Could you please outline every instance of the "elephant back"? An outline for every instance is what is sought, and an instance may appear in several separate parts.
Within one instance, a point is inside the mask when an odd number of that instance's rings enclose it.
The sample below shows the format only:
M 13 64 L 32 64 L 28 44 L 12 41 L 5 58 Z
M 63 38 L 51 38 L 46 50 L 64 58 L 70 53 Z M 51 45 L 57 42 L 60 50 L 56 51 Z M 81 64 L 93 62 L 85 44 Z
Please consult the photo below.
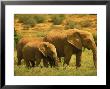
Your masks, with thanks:
M 43 41 L 52 43 L 56 48 L 58 56 L 61 57 L 59 56 L 64 56 L 64 47 L 66 36 L 65 32 L 63 31 L 53 31 L 49 32 L 44 38 Z
M 43 40 L 47 42 L 50 41 L 54 41 L 60 39 L 64 39 L 66 35 L 63 31 L 50 31 L 44 38 Z

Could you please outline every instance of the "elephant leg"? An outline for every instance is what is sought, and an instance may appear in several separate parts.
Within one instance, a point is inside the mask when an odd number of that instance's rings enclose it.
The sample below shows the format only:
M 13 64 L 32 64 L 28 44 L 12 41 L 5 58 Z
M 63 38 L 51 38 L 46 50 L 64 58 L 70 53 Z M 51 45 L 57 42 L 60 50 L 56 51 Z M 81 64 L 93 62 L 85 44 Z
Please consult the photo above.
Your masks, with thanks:
M 48 59 L 47 58 L 43 58 L 43 63 L 44 67 L 48 67 Z
M 55 67 L 55 61 L 53 59 L 49 58 L 46 60 L 49 62 L 51 69 L 54 65 Z
M 76 54 L 76 68 L 81 66 L 81 59 L 82 51 L 78 51 Z
M 21 65 L 21 62 L 22 58 L 18 58 L 18 62 L 17 65 Z
M 65 70 L 69 64 L 71 57 L 71 55 L 67 53 L 64 58 L 64 61 L 63 66 Z
M 35 66 L 35 62 L 31 60 L 30 61 L 33 68 Z
M 95 43 L 93 42 L 91 42 L 92 46 L 91 44 L 90 49 L 92 50 L 93 54 L 93 60 L 95 68 L 97 68 L 97 48 Z
M 96 50 L 93 50 L 93 60 L 95 68 L 97 68 L 97 55 Z
M 41 60 L 41 58 L 37 59 L 36 60 L 36 66 L 38 66 L 40 64 Z
M 17 55 L 18 61 L 17 65 L 21 65 L 21 61 L 23 57 L 22 52 L 17 52 Z
M 61 57 L 59 57 L 58 60 L 58 62 L 62 62 L 61 59 Z
M 66 63 L 68 66 L 70 61 L 70 60 L 73 53 L 72 47 L 70 46 L 65 46 L 64 52 L 65 54 L 64 60 L 64 64 L 63 65 Z
M 64 59 L 64 64 L 70 65 L 69 64 L 71 58 L 71 55 L 69 55 L 67 54 Z
M 49 60 L 50 67 L 52 68 L 53 63 L 51 63 L 53 62 Z
M 64 64 L 63 62 L 64 69 L 68 66 L 71 58 L 72 53 L 69 52 L 69 54 L 67 53 L 64 58 Z
M 25 60 L 26 64 L 26 68 L 27 66 L 29 69 L 30 65 L 30 64 L 29 60 Z

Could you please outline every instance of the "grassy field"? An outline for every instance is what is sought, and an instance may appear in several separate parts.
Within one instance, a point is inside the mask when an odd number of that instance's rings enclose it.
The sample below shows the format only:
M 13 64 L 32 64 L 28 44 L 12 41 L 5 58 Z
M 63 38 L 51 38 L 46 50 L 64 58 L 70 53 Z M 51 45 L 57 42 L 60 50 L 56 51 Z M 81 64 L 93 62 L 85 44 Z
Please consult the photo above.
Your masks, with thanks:
M 17 65 L 16 50 L 15 53 L 15 57 L 14 61 L 15 59 L 14 70 L 14 75 L 17 76 L 96 76 L 97 74 L 97 72 L 95 68 L 94 68 L 92 55 L 92 51 L 91 50 L 87 50 L 87 49 L 83 52 L 82 56 L 82 60 L 81 64 L 82 66 L 80 68 L 76 69 L 75 64 L 76 59 L 75 61 L 75 56 L 74 54 L 71 58 L 70 65 L 68 67 L 64 68 L 62 64 L 64 63 L 59 63 L 59 65 L 58 69 L 56 68 L 49 68 L 51 67 L 47 68 L 43 67 L 42 68 L 39 66 L 40 67 L 29 68 L 31 69 L 26 68 L 24 61 L 23 59 L 22 61 L 22 65 L 18 66 Z M 43 66 L 42 61 L 40 65 L 42 66 Z M 63 57 L 62 60 L 63 62 Z
M 84 30 L 88 31 L 92 33 L 96 42 L 97 42 L 97 16 L 95 15 L 85 14 L 73 15 L 75 14 L 65 15 L 48 15 L 50 14 L 42 15 L 28 15 L 30 14 L 24 15 L 16 14 L 15 17 L 14 21 L 14 25 L 16 33 L 15 41 L 17 40 L 18 42 L 18 38 L 25 37 L 39 37 L 43 38 L 49 31 L 54 30 L 65 30 L 77 28 L 77 29 Z M 17 65 L 16 49 L 15 48 L 14 61 L 14 75 L 17 76 L 95 76 L 97 75 L 97 71 L 94 67 L 92 55 L 92 51 L 90 50 L 85 49 L 82 54 L 82 58 L 81 65 L 83 65 L 79 68 L 77 70 L 75 66 L 76 62 L 75 63 L 76 59 L 74 54 L 71 58 L 70 64 L 67 68 L 63 67 L 63 62 L 60 63 L 58 68 L 48 68 L 42 67 L 41 69 L 41 66 L 43 66 L 42 61 L 39 67 L 29 68 L 31 69 L 26 68 L 25 65 L 24 60 L 22 60 L 22 65 L 18 66 Z M 62 60 L 63 61 L 63 57 Z

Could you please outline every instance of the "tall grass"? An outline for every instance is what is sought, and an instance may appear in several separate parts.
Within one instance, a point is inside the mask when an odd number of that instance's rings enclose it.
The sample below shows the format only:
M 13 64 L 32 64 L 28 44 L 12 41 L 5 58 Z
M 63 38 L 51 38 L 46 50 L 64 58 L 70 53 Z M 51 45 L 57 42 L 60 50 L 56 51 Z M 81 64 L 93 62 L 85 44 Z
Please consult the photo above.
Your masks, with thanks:
M 68 67 L 64 68 L 62 64 L 64 63 L 59 63 L 59 65 L 58 69 L 56 68 L 49 68 L 51 67 L 47 68 L 43 67 L 41 68 L 40 66 L 43 66 L 42 61 L 41 63 L 39 67 L 29 68 L 31 69 L 26 68 L 24 61 L 23 59 L 22 61 L 22 65 L 18 66 L 17 65 L 16 50 L 15 53 L 15 57 L 14 62 L 15 60 L 14 65 L 14 75 L 17 76 L 95 76 L 97 75 L 97 71 L 94 67 L 93 63 L 92 52 L 91 50 L 87 50 L 87 49 L 83 52 L 82 57 L 82 63 L 81 61 L 82 66 L 80 68 L 76 69 L 75 65 L 76 59 L 74 54 L 71 58 L 70 65 Z

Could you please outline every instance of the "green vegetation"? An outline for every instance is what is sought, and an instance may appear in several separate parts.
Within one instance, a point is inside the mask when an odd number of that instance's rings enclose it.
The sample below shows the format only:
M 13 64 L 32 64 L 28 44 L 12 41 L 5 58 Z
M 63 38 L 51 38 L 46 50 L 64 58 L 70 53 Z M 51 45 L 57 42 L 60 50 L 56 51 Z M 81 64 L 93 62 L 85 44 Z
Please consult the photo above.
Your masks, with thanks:
M 36 23 L 43 23 L 45 21 L 46 17 L 47 16 L 41 15 L 37 15 L 33 17 L 35 19 Z
M 63 14 L 59 14 L 61 15 L 52 15 L 51 18 L 54 25 L 60 25 L 61 24 L 65 17 Z
M 18 35 L 15 29 L 14 30 L 14 46 L 15 48 L 17 43 L 21 37 L 19 34 Z
M 33 27 L 36 23 L 36 22 L 32 16 L 21 16 L 19 19 L 19 21 L 23 23 L 23 24 L 28 26 L 29 27 Z
M 19 16 L 21 15 L 15 15 L 15 17 L 19 19 L 19 22 L 23 22 L 22 23 L 27 26 L 25 26 L 26 28 L 35 26 L 35 24 L 39 23 L 43 23 L 45 21 L 46 17 L 43 15 L 36 15 L 32 16 L 30 15 L 26 15 L 22 14 L 24 15 Z
M 74 29 L 76 25 L 77 24 L 73 21 L 68 21 L 66 25 L 65 24 L 65 29 Z
M 25 65 L 24 60 L 22 60 L 22 65 L 18 66 L 17 65 L 16 50 L 15 53 L 15 57 L 14 61 L 15 59 L 14 71 L 14 75 L 17 76 L 96 76 L 97 74 L 97 72 L 95 68 L 94 67 L 92 55 L 92 51 L 85 49 L 85 50 L 82 55 L 82 63 L 81 61 L 82 66 L 80 68 L 76 69 L 75 65 L 76 59 L 74 54 L 71 58 L 70 64 L 69 66 L 65 68 L 64 66 L 63 68 L 63 63 L 59 63 L 59 65 L 58 69 L 56 68 L 49 68 L 51 67 L 47 68 L 43 67 L 42 68 L 40 66 L 42 66 L 43 66 L 43 65 L 42 61 L 40 65 L 39 67 L 29 68 L 31 69 L 26 68 Z

